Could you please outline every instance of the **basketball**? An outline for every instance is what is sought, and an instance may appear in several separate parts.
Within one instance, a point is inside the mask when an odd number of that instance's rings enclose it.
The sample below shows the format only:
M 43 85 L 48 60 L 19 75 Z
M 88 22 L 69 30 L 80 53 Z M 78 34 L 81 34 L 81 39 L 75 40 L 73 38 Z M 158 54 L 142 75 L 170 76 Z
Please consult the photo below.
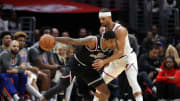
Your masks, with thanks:
M 48 34 L 44 34 L 46 35 L 41 36 L 39 43 L 40 48 L 46 51 L 48 51 L 54 48 L 55 44 L 55 42 L 54 37 Z

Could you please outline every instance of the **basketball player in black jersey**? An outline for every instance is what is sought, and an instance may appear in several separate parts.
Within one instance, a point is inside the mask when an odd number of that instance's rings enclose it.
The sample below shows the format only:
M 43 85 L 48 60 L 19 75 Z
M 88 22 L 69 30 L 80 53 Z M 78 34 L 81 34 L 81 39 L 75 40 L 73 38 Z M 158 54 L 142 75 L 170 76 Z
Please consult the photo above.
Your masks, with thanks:
M 55 39 L 56 41 L 71 45 L 80 45 L 80 47 L 78 47 L 76 52 L 70 60 L 69 58 L 69 61 L 64 73 L 63 74 L 64 78 L 61 78 L 60 83 L 58 84 L 54 87 L 48 90 L 44 95 L 44 97 L 42 101 L 45 101 L 50 98 L 55 94 L 64 89 L 69 85 L 69 78 L 67 80 L 67 78 L 70 72 L 71 71 L 72 76 L 77 76 L 81 78 L 89 85 L 87 86 L 91 86 L 93 87 L 100 92 L 99 95 L 95 95 L 100 97 L 100 101 L 107 101 L 110 95 L 109 89 L 108 88 L 104 81 L 96 69 L 93 68 L 92 65 L 95 59 L 100 58 L 104 58 L 105 56 L 104 52 L 108 52 L 108 48 L 112 48 L 112 50 L 115 46 L 115 36 L 114 32 L 110 31 L 108 31 L 104 34 L 103 38 L 100 36 L 88 36 L 84 38 L 76 39 L 74 39 L 66 37 L 56 37 Z

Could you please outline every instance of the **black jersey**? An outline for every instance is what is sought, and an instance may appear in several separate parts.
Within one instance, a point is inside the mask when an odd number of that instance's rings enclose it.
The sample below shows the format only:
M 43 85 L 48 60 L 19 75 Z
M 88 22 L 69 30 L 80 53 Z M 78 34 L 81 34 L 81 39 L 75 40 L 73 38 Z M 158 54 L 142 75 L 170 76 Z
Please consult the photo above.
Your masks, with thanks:
M 94 49 L 90 49 L 86 46 L 81 46 L 77 47 L 76 52 L 74 55 L 74 57 L 81 65 L 86 66 L 91 66 L 91 65 L 94 61 L 96 59 L 100 59 L 105 58 L 107 54 L 104 53 L 109 53 L 109 52 L 108 48 L 107 50 L 103 50 L 101 46 L 102 42 L 101 40 L 102 40 L 100 35 L 97 35 L 96 38 L 97 42 L 96 43 L 96 47 Z

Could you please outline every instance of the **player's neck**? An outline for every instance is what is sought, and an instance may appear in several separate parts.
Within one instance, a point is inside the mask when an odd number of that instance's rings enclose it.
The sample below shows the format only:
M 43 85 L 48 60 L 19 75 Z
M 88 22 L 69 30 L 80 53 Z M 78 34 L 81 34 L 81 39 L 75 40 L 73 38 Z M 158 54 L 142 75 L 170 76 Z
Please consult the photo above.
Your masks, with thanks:
M 111 23 L 109 23 L 106 27 L 107 30 L 112 30 L 115 25 L 114 21 L 113 23 L 112 21 Z

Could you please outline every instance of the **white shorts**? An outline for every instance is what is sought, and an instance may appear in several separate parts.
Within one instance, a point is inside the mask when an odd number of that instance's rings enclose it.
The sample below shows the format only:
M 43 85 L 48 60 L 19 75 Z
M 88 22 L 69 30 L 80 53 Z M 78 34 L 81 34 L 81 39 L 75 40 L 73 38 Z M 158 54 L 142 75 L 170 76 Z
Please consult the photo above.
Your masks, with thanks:
M 115 78 L 116 78 L 125 70 L 126 75 L 129 83 L 133 90 L 133 92 L 140 91 L 141 91 L 141 90 L 137 81 L 138 68 L 137 63 L 137 57 L 135 53 L 134 52 L 132 53 L 127 56 L 125 56 L 119 59 L 115 60 L 111 62 L 110 62 L 108 66 L 104 68 L 104 71 L 102 75 L 106 84 L 107 84 L 113 80 Z

